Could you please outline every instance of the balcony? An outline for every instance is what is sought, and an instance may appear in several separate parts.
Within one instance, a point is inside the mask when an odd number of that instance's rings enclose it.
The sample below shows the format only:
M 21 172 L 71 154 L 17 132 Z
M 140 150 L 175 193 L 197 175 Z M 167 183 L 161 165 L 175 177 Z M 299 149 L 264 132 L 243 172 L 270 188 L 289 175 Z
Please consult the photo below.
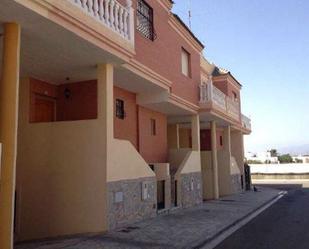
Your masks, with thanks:
M 132 0 L 126 0 L 126 6 L 124 6 L 115 0 L 65 0 L 71 3 L 78 7 L 84 12 L 88 15 L 93 18 L 104 26 L 110 29 L 119 35 L 124 39 L 134 44 L 134 11 L 132 5 Z
M 217 88 L 211 84 L 202 84 L 204 85 L 200 85 L 200 106 L 206 108 L 213 108 L 221 112 L 222 112 L 235 120 L 240 121 L 240 107 L 239 102 L 233 100 L 231 97 L 227 96 Z
M 247 130 L 251 131 L 251 119 L 246 116 L 242 114 L 241 119 L 242 123 L 242 127 Z

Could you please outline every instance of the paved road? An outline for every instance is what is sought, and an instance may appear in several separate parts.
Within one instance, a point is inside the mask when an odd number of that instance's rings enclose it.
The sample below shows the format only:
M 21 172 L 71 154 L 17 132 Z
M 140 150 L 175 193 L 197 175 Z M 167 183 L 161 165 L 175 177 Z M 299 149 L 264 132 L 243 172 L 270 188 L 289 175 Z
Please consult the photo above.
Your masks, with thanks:
M 215 249 L 309 249 L 309 188 L 302 188 L 302 185 L 298 185 L 276 185 L 271 187 L 289 191 L 288 193 L 276 203 L 239 230 L 233 234 L 216 247 Z

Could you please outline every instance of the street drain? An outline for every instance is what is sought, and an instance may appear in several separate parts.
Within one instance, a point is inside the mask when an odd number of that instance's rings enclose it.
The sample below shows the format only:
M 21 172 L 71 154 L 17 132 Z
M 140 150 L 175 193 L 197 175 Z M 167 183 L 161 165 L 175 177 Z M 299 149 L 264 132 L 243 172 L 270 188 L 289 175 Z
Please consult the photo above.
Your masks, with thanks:
M 235 200 L 225 199 L 219 201 L 228 202 L 235 202 Z
M 141 229 L 139 227 L 131 226 L 125 228 L 121 230 L 120 231 L 120 232 L 127 233 L 129 233 L 134 230 Z

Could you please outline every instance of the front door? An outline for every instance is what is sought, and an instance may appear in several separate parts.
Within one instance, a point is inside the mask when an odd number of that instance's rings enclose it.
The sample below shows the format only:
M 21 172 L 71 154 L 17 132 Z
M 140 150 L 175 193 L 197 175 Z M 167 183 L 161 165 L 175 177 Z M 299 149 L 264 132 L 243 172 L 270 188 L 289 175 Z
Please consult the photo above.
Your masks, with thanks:
M 158 181 L 157 184 L 157 206 L 158 210 L 161 210 L 165 208 L 165 181 Z
M 35 99 L 35 104 L 34 111 L 35 113 L 33 122 L 51 122 L 55 121 L 55 104 L 54 99 L 45 97 L 38 96 L 37 95 Z

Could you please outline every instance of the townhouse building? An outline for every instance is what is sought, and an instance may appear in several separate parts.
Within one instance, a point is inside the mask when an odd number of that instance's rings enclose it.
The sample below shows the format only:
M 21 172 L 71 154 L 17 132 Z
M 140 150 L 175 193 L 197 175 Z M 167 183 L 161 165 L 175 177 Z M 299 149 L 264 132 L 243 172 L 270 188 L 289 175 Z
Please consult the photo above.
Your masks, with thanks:
M 76 234 L 101 232 L 120 227 L 142 219 L 146 219 L 175 208 L 187 208 L 208 200 L 242 191 L 244 170 L 243 165 L 244 155 L 243 136 L 251 132 L 250 119 L 241 114 L 241 85 L 230 72 L 208 62 L 202 55 L 204 46 L 176 14 L 172 14 L 173 1 L 167 0 L 1 0 L 0 5 L 0 53 L 1 57 L 0 114 L 1 170 L 0 187 L 0 248 L 12 248 L 13 242 Z

